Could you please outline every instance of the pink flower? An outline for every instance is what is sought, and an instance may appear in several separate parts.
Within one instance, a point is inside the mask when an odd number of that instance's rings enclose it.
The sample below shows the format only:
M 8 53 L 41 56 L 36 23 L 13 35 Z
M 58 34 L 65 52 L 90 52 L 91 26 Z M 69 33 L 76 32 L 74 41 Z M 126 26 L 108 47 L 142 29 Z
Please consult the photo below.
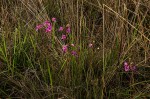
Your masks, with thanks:
M 50 24 L 46 29 L 45 33 L 46 32 L 51 32 L 52 30 L 52 26 Z
M 51 25 L 52 24 L 48 21 L 46 21 L 42 24 L 46 27 L 47 27 Z
M 63 52 L 66 53 L 68 49 L 68 45 L 63 45 L 62 48 Z
M 70 27 L 67 27 L 66 32 L 66 33 L 70 33 L 71 32 Z
M 124 62 L 124 69 L 126 72 L 130 70 L 130 67 L 127 62 Z
M 124 69 L 126 72 L 129 71 L 136 71 L 136 66 L 131 63 L 131 64 L 126 63 L 128 62 L 124 62 Z
M 67 39 L 66 38 L 66 35 L 63 34 L 61 38 L 63 40 Z
M 131 71 L 136 71 L 136 66 L 134 65 L 130 67 Z
M 56 18 L 53 17 L 52 20 L 54 22 L 56 22 Z
M 73 56 L 77 56 L 77 52 L 75 51 L 71 51 L 71 53 Z
M 60 27 L 58 31 L 63 31 L 63 27 Z
M 124 62 L 125 67 L 127 65 L 129 64 L 126 62 Z
M 43 27 L 43 25 L 41 24 L 36 26 L 36 31 L 37 31 Z
M 90 42 L 89 47 L 92 47 L 94 45 L 91 43 Z

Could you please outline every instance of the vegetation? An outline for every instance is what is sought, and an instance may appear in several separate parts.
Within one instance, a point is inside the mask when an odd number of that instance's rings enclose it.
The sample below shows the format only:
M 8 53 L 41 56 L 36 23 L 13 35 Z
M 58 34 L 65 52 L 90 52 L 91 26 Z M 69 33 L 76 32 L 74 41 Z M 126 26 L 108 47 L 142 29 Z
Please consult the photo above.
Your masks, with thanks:
M 0 0 L 0 98 L 6 99 L 146 99 L 150 98 L 150 79 L 149 75 L 150 59 L 150 0 Z

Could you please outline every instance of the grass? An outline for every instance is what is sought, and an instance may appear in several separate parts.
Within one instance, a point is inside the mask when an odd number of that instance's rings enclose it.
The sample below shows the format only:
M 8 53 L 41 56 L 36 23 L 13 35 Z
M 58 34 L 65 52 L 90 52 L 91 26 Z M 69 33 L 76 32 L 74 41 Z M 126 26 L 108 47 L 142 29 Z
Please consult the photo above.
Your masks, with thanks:
M 1 7 L 0 14 L 0 85 L 0 98 L 16 99 L 20 98 L 31 99 L 148 99 L 150 96 L 150 79 L 149 75 L 150 59 L 150 19 L 150 2 L 148 1 L 136 0 L 138 1 L 130 0 L 126 1 L 116 0 L 117 1 L 107 0 L 103 1 L 97 0 L 1 0 L 0 3 Z M 51 32 L 45 33 L 44 27 L 36 31 L 35 27 L 40 24 L 48 20 L 52 23 L 52 28 Z M 136 66 L 136 71 L 125 71 L 123 64 L 125 61 L 131 66 Z M 63 45 L 67 45 L 68 50 L 64 53 L 62 48 Z M 70 25 L 71 32 L 67 33 L 65 32 Z M 66 40 L 61 39 L 62 34 L 67 36 Z M 60 26 L 64 27 L 64 31 L 58 31 Z M 56 22 L 52 22 L 52 17 L 56 17 Z M 74 55 L 72 55 L 72 51 L 74 51 Z

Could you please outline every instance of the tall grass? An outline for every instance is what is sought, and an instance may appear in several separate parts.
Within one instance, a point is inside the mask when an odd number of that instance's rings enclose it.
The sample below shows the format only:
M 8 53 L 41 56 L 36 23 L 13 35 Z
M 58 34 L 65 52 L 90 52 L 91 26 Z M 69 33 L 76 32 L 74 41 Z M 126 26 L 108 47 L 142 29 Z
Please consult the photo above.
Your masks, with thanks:
M 150 3 L 149 1 L 135 0 L 137 1 L 131 0 L 89 0 L 1 0 L 0 3 L 1 7 L 0 14 L 0 68 L 0 98 L 6 98 L 45 99 L 148 99 L 150 96 L 149 89 L 150 91 L 150 80 L 149 76 L 150 58 Z M 36 31 L 35 27 L 48 19 L 53 24 L 51 33 L 46 33 L 41 29 Z M 71 33 L 67 35 L 67 40 L 65 41 L 61 40 L 61 36 L 63 32 L 58 31 L 59 27 L 62 26 L 66 29 L 66 24 L 69 24 L 71 29 Z M 123 64 L 125 61 L 136 66 L 136 71 L 124 71 Z M 62 49 L 62 45 L 68 45 L 68 50 L 65 54 Z M 56 17 L 56 22 L 52 22 L 51 17 Z M 75 51 L 77 55 L 72 55 L 70 51 Z M 70 45 L 74 43 L 74 47 Z M 92 47 L 88 45 L 92 43 Z

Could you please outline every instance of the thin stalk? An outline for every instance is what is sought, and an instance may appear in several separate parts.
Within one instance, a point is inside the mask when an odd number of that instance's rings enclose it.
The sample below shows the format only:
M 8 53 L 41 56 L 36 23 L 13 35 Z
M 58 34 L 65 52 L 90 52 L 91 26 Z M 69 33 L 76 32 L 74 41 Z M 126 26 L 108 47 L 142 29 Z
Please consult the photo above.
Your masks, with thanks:
M 52 47 L 54 50 L 55 40 L 55 21 L 54 24 L 52 27 Z
M 103 48 L 103 67 L 102 80 L 102 86 L 101 95 L 101 99 L 105 98 L 104 97 L 104 93 L 105 83 L 104 79 L 105 71 L 105 37 L 104 39 L 105 35 L 104 37 L 105 33 L 105 17 L 104 13 L 105 15 L 104 10 L 105 12 L 104 7 L 104 3 L 103 6 L 103 46 L 102 44 Z

